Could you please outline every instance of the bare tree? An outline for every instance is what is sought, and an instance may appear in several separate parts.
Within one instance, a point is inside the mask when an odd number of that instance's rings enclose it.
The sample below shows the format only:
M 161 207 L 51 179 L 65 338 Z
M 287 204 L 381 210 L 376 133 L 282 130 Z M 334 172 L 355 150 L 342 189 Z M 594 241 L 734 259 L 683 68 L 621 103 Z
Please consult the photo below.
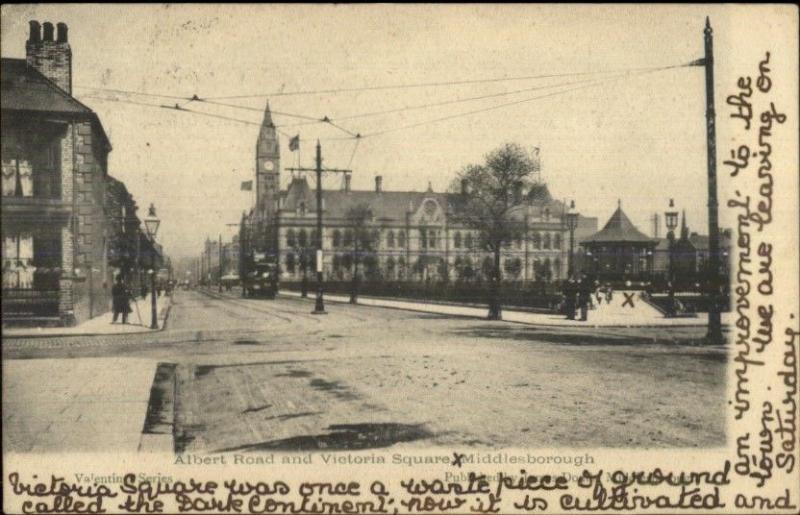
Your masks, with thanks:
M 523 224 L 520 223 L 522 206 L 537 194 L 542 186 L 537 180 L 539 165 L 538 155 L 529 153 L 518 144 L 508 143 L 488 153 L 483 165 L 469 165 L 462 170 L 453 182 L 450 199 L 453 220 L 473 229 L 478 233 L 479 245 L 494 256 L 491 270 L 488 320 L 502 320 L 502 314 L 500 302 L 501 268 L 501 252 L 505 243 L 524 236 Z
M 359 204 L 348 209 L 345 215 L 346 224 L 352 235 L 352 285 L 351 290 L 350 303 L 356 304 L 358 295 L 359 265 L 362 260 L 362 255 L 372 251 L 373 247 L 373 234 L 369 227 L 374 215 L 367 204 Z

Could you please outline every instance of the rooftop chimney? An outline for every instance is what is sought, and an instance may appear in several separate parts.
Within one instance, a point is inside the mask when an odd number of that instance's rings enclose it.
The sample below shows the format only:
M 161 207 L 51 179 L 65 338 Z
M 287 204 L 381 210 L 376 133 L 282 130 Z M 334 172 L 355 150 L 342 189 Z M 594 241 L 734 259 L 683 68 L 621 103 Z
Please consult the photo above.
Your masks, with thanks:
M 65 23 L 57 23 L 57 32 L 54 39 L 54 25 L 48 21 L 40 25 L 37 21 L 29 21 L 30 33 L 26 46 L 26 61 L 28 66 L 34 68 L 67 93 L 71 94 L 72 83 L 71 56 L 71 50 L 68 40 L 68 29 Z
M 351 175 L 347 172 L 344 176 L 344 191 L 349 193 L 351 190 Z
M 375 189 L 376 193 L 381 193 L 382 191 L 382 176 L 379 175 L 375 177 Z

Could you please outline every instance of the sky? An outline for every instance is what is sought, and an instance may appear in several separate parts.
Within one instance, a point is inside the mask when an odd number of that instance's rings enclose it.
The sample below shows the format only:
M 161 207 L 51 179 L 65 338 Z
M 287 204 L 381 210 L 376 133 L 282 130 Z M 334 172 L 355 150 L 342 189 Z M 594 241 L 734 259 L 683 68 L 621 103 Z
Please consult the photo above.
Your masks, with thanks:
M 345 131 L 297 117 L 275 114 L 274 120 L 281 130 L 281 167 L 313 165 L 313 144 L 321 138 L 325 166 L 353 169 L 353 189 L 372 189 L 375 175 L 382 175 L 386 190 L 445 190 L 462 166 L 481 162 L 488 152 L 509 141 L 540 150 L 543 177 L 555 198 L 574 199 L 579 213 L 598 217 L 601 228 L 621 200 L 624 210 L 644 233 L 652 234 L 652 215 L 664 212 L 671 197 L 686 212 L 691 229 L 707 234 L 705 87 L 702 67 L 679 67 L 642 73 L 640 69 L 683 65 L 703 56 L 704 17 L 710 15 L 715 32 L 717 108 L 740 74 L 750 73 L 764 47 L 741 44 L 748 33 L 767 41 L 774 19 L 747 18 L 747 6 L 721 6 L 349 5 L 53 5 L 3 5 L 1 38 L 2 57 L 23 57 L 29 20 L 67 22 L 73 54 L 73 95 L 97 112 L 112 142 L 108 173 L 125 182 L 142 209 L 153 202 L 162 221 L 158 239 L 173 258 L 199 255 L 205 237 L 230 239 L 243 212 L 251 206 L 253 195 L 239 190 L 241 182 L 254 178 L 256 137 L 267 99 L 273 111 L 320 119 L 326 115 L 349 132 L 365 135 L 357 142 Z M 718 133 L 721 148 L 730 140 L 731 120 L 720 115 Z M 161 108 L 178 102 L 188 109 L 242 120 L 235 121 Z M 432 104 L 444 105 L 362 117 L 353 115 Z M 300 154 L 289 152 L 287 134 L 301 137 Z M 449 83 L 445 85 L 383 89 L 378 86 Z M 339 187 L 339 177 L 326 178 L 326 187 Z M 720 197 L 725 198 L 727 184 L 721 176 Z M 209 104 L 210 100 L 233 104 L 240 108 Z M 194 94 L 207 102 L 187 102 Z

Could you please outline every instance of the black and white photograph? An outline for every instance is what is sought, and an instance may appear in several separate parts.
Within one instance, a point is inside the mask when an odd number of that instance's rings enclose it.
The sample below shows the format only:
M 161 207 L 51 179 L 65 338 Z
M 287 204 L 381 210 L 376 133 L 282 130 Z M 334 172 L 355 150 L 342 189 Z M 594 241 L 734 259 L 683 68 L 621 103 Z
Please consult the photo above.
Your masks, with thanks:
M 282 463 L 366 465 L 364 475 L 442 465 L 497 463 L 520 475 L 559 464 L 578 474 L 594 461 L 593 448 L 630 456 L 659 451 L 665 470 L 689 470 L 704 453 L 728 455 L 727 474 L 750 478 L 796 474 L 796 433 L 785 439 L 798 414 L 782 404 L 784 379 L 763 391 L 765 366 L 790 366 L 783 343 L 796 355 L 797 299 L 797 9 L 790 6 L 436 5 L 17 4 L 2 7 L 2 450 L 20 461 L 91 454 L 110 460 L 162 460 L 166 467 L 252 465 L 275 479 Z M 409 503 L 384 511 L 466 513 L 467 507 Z M 3 477 L 18 496 L 49 472 Z M 553 459 L 513 461 L 527 449 L 562 449 Z M 514 512 L 567 510 L 552 503 L 505 506 Z M 365 513 L 304 505 L 289 513 Z M 755 416 L 748 446 L 740 436 L 740 420 Z M 743 508 L 786 508 L 776 499 Z M 137 511 L 115 498 L 108 511 Z M 765 449 L 762 434 L 779 424 Z

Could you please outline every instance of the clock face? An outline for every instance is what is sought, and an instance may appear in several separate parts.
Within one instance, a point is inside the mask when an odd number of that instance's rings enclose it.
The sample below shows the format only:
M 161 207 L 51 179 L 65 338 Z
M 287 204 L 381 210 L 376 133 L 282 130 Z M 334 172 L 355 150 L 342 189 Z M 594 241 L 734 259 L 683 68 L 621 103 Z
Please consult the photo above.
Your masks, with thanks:
M 427 200 L 424 205 L 424 210 L 427 215 L 431 215 L 436 211 L 436 207 L 437 207 L 435 202 L 431 200 Z
M 274 164 L 272 161 L 268 160 L 267 160 L 263 162 L 264 169 L 270 171 L 272 171 L 274 168 Z

